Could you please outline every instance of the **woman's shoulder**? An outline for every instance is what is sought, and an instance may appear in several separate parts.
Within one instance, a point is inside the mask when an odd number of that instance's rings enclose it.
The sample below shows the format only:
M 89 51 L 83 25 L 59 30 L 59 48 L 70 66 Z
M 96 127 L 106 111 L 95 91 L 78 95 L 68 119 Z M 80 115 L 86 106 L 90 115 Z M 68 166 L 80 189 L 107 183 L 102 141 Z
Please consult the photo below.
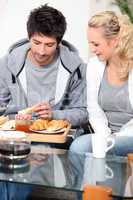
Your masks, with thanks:
M 103 73 L 104 70 L 106 65 L 105 63 L 99 60 L 97 56 L 94 56 L 90 58 L 89 59 L 87 66 L 87 73 L 95 72 L 93 73 L 97 72 L 98 74 L 101 73 L 99 74 Z
M 105 65 L 106 63 L 102 61 L 101 62 L 97 56 L 93 56 L 91 57 L 90 57 L 88 61 L 88 66 L 90 64 L 94 64 L 95 66 L 100 65 L 106 66 Z

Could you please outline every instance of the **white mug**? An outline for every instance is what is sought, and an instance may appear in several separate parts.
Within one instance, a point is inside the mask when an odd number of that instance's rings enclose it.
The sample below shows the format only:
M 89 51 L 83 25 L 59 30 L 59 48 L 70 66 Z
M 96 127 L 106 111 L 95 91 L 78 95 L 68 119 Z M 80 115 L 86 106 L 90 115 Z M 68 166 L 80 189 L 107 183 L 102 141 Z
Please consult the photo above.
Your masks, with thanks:
M 111 149 L 114 145 L 115 143 L 115 139 L 112 137 L 108 137 L 99 133 L 94 133 L 96 134 L 92 134 L 92 149 L 93 157 L 98 158 L 104 158 L 106 156 L 106 152 Z
M 92 174 L 93 178 L 95 181 L 95 182 L 100 181 L 98 182 L 102 181 L 100 182 L 107 180 L 105 179 L 109 179 L 113 178 L 114 174 L 113 176 L 113 172 L 112 170 L 106 163 L 105 159 L 103 158 L 95 158 L 93 159 L 93 163 L 92 167 L 93 165 L 93 170 Z
M 99 182 L 102 182 L 108 179 L 112 179 L 114 175 L 113 171 L 107 164 L 104 158 L 95 158 L 90 156 L 86 156 L 84 166 L 83 183 L 82 181 L 83 186 L 86 185 L 90 184 L 92 185 L 96 185 L 98 181 Z

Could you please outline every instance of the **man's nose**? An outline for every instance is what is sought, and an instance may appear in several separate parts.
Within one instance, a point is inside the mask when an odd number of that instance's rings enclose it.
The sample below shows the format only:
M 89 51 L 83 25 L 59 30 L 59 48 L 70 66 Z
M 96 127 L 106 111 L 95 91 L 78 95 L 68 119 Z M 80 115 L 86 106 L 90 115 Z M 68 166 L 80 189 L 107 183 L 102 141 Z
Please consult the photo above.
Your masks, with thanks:
M 44 55 L 46 53 L 46 49 L 45 46 L 41 46 L 39 49 L 39 53 L 40 55 Z

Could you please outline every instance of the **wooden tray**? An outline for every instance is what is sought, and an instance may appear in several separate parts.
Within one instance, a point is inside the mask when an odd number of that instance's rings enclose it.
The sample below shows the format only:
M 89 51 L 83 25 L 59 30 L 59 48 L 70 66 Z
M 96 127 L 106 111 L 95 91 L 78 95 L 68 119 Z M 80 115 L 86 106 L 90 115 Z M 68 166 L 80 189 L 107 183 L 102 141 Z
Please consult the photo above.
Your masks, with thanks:
M 71 126 L 70 124 L 69 124 L 65 131 L 63 133 L 55 134 L 42 134 L 33 132 L 27 133 L 29 139 L 33 142 L 40 142 L 55 143 L 65 143 L 67 139 L 67 134 L 69 133 Z

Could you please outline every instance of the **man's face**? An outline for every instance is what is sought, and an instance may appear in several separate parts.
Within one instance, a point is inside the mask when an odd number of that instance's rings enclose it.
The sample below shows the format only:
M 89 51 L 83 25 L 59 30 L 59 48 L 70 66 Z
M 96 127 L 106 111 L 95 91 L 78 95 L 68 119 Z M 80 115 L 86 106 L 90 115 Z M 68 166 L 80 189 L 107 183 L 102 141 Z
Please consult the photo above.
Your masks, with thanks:
M 54 57 L 56 50 L 57 46 L 57 42 L 55 38 L 51 37 L 49 37 L 39 34 L 37 34 L 37 33 L 33 35 L 30 39 L 31 48 L 30 53 L 30 58 L 34 64 L 38 65 L 39 66 L 43 66 L 48 64 L 51 63 Z

